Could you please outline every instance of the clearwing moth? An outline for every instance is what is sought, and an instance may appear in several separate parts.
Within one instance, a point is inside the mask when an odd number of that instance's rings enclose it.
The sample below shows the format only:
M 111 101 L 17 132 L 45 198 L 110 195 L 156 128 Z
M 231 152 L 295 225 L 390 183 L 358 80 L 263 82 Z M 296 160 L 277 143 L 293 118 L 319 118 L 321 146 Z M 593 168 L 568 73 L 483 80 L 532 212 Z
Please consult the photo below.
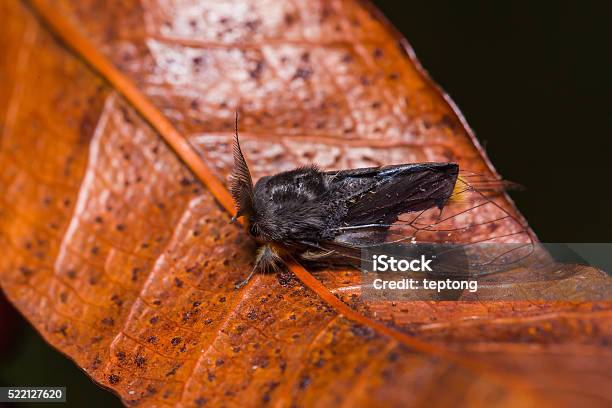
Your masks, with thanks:
M 459 178 L 459 165 L 453 162 L 404 164 L 334 171 L 323 171 L 312 165 L 260 178 L 255 185 L 240 146 L 236 119 L 236 132 L 233 143 L 234 168 L 231 174 L 230 191 L 238 211 L 231 221 L 243 216 L 249 234 L 260 244 L 253 269 L 246 279 L 236 285 L 238 289 L 249 281 L 255 272 L 276 270 L 283 265 L 283 256 L 288 253 L 305 262 L 355 264 L 360 258 L 362 248 L 387 242 L 392 227 L 400 226 L 397 242 L 414 238 L 418 232 L 429 234 L 428 241 L 438 242 L 441 232 L 445 237 L 454 234 L 467 234 L 477 242 L 481 229 L 486 228 L 487 239 L 502 238 L 506 243 L 509 236 L 517 242 L 531 242 L 531 238 L 523 225 L 479 191 L 472 188 L 463 177 Z M 458 216 L 470 218 L 470 211 L 492 203 L 497 207 L 491 214 L 500 213 L 487 220 L 444 228 L 444 223 Z M 472 202 L 455 215 L 442 218 L 442 211 L 453 197 L 466 192 L 477 192 L 476 197 L 484 200 L 480 203 Z M 499 191 L 505 188 L 503 180 L 484 180 L 482 190 Z M 490 232 L 493 223 L 504 232 L 498 237 Z M 415 214 L 410 221 L 401 220 L 400 215 Z M 413 234 L 407 234 L 404 227 L 412 228 Z M 438 216 L 429 215 L 433 210 Z

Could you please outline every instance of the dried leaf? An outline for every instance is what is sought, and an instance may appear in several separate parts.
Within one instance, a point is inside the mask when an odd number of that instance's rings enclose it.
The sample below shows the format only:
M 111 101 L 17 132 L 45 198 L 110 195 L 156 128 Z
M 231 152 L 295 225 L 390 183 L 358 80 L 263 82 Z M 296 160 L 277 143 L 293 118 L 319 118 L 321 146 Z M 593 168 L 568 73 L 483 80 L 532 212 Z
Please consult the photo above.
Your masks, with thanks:
M 293 274 L 259 275 L 240 292 L 232 286 L 251 269 L 254 245 L 243 231 L 228 222 L 231 202 L 225 186 L 231 163 L 230 145 L 235 108 L 240 107 L 243 147 L 257 177 L 313 161 L 329 169 L 388 163 L 455 160 L 475 173 L 495 174 L 457 110 L 423 72 L 409 47 L 369 5 L 358 2 L 265 2 L 35 1 L 29 6 L 14 1 L 0 4 L 5 48 L 0 60 L 0 143 L 0 240 L 6 249 L 0 261 L 0 281 L 9 298 L 51 344 L 71 358 L 96 381 L 119 395 L 127 405 L 279 405 L 435 406 L 468 401 L 471 406 L 527 406 L 545 403 L 608 405 L 610 303 L 530 302 L 365 302 L 351 286 L 356 275 L 318 271 L 316 279 L 297 264 L 291 264 Z M 590 288 L 608 284 L 600 271 L 572 266 L 571 275 Z M 520 226 L 524 221 L 504 196 L 496 200 Z

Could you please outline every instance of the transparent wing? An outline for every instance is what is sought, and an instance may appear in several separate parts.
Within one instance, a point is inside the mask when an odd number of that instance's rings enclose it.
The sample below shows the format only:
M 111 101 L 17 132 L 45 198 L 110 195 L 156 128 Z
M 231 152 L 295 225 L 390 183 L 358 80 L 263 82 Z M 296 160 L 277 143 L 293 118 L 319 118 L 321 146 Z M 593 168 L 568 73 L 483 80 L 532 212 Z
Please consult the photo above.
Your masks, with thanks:
M 428 244 L 440 244 L 448 256 L 453 251 L 461 252 L 469 260 L 469 268 L 459 264 L 454 270 L 450 264 L 443 273 L 458 276 L 480 276 L 495 273 L 528 264 L 533 267 L 535 261 L 545 264 L 551 262 L 544 251 L 538 250 L 537 241 L 523 220 L 502 205 L 504 191 L 512 185 L 502 180 L 492 179 L 467 171 L 461 171 L 454 190 L 445 206 L 441 209 L 434 206 L 423 210 L 401 214 L 394 224 L 360 224 L 337 227 L 339 234 L 334 241 L 303 244 L 311 248 L 307 252 L 311 258 L 319 260 L 343 258 L 352 265 L 368 260 L 363 259 L 364 250 L 371 250 L 387 244 L 403 245 L 407 247 Z

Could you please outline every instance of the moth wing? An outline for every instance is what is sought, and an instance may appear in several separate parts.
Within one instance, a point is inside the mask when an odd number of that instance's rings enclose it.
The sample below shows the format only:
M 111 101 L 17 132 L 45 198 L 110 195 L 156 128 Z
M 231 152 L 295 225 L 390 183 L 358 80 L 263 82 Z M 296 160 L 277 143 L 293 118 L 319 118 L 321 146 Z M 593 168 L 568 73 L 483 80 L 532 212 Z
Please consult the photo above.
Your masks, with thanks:
M 376 168 L 330 173 L 338 182 L 352 178 L 371 177 L 382 179 L 373 187 L 374 194 L 363 196 L 364 202 L 357 201 L 349 210 L 333 241 L 317 243 L 319 247 L 336 257 L 340 256 L 361 261 L 361 250 L 387 243 L 428 243 L 451 244 L 459 246 L 472 256 L 474 270 L 480 270 L 481 274 L 494 273 L 512 266 L 516 266 L 533 257 L 536 252 L 536 240 L 518 214 L 512 214 L 504 208 L 500 199 L 503 192 L 516 185 L 502 180 L 462 171 L 457 174 L 453 168 L 444 164 L 394 166 L 390 168 Z
M 293 247 L 303 254 L 303 258 L 308 260 L 335 263 L 342 262 L 358 266 L 361 260 L 361 252 L 364 247 L 383 244 L 401 214 L 421 211 L 431 208 L 441 209 L 452 195 L 459 171 L 457 163 L 418 163 L 325 172 L 331 195 L 324 198 L 326 200 L 337 200 L 346 208 L 346 212 L 340 220 L 334 231 L 335 240 L 304 241 L 294 242 Z
M 453 192 L 459 171 L 458 165 L 454 163 L 422 163 L 350 170 L 331 173 L 327 173 L 331 187 L 340 190 L 346 198 L 345 204 L 347 212 L 341 221 L 345 226 L 376 223 L 387 224 L 395 222 L 400 214 L 417 211 L 433 207 L 442 208 Z

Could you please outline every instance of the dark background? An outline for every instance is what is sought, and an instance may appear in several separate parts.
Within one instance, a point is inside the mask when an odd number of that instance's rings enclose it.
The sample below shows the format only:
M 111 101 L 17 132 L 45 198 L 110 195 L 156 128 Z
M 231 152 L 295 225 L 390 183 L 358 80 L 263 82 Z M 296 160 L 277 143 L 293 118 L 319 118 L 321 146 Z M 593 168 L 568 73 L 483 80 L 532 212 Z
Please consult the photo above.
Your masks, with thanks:
M 437 0 L 404 2 L 383 0 L 375 2 L 410 42 L 423 65 L 434 79 L 456 102 L 502 176 L 525 186 L 527 191 L 512 193 L 515 202 L 543 242 L 610 242 L 611 223 L 605 210 L 611 208 L 612 122 L 611 83 L 612 79 L 610 9 L 604 2 L 478 1 Z M 67 385 L 70 406 L 120 406 L 119 401 L 109 393 L 98 388 L 69 361 L 46 345 L 28 325 L 19 317 L 2 336 L 16 338 L 12 345 L 0 344 L 0 385 Z M 3 331 L 11 325 L 6 321 L 16 317 L 0 300 L 0 323 Z

